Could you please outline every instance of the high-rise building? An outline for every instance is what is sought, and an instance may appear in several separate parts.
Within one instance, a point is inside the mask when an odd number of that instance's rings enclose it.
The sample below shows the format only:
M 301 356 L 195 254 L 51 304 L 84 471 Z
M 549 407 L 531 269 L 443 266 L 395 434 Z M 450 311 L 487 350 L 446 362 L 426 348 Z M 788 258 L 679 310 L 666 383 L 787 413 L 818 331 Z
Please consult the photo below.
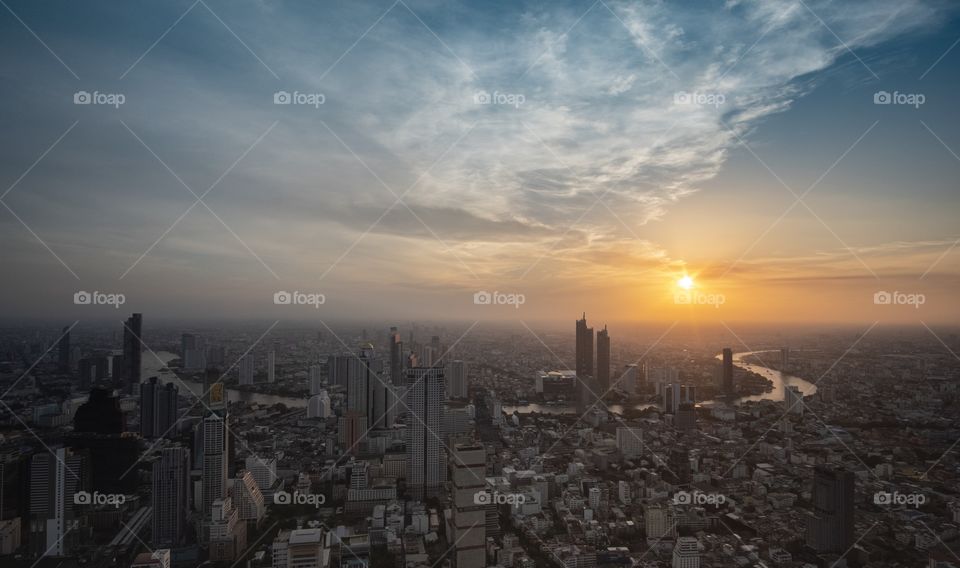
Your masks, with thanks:
M 594 375 L 594 347 L 593 328 L 588 327 L 584 312 L 582 319 L 576 321 L 575 367 L 578 383 L 577 412 L 582 415 L 595 404 L 595 391 L 593 379 Z
M 700 562 L 699 543 L 697 537 L 682 536 L 677 539 L 673 553 L 672 568 L 700 568 Z
M 182 544 L 187 534 L 187 513 L 190 507 L 190 452 L 187 447 L 174 446 L 161 449 L 159 455 L 152 464 L 152 504 L 153 508 L 152 525 L 152 540 L 154 547 L 175 547 Z
M 348 388 L 348 384 L 350 361 L 354 355 L 338 354 L 340 355 L 329 355 L 327 361 L 327 366 L 328 378 L 327 383 L 329 387 L 338 386 L 345 390 Z
M 65 373 L 69 372 L 71 368 L 70 359 L 71 355 L 70 338 L 70 327 L 69 326 L 62 328 L 62 335 L 58 342 L 58 369 L 61 373 Z
M 468 395 L 468 389 L 466 367 L 465 361 L 460 360 L 453 360 L 448 364 L 447 391 L 448 398 L 455 399 L 465 399 Z
M 34 454 L 31 459 L 30 470 L 30 522 L 28 540 L 32 556 L 68 556 L 76 538 L 68 538 L 68 533 L 72 533 L 77 519 L 74 512 L 78 494 L 90 488 L 87 456 L 82 452 L 75 452 L 65 448 L 59 448 L 51 451 Z M 75 537 L 83 531 L 76 531 Z
M 275 458 L 269 458 L 263 459 L 257 456 L 249 456 L 245 458 L 245 469 L 251 473 L 261 491 L 269 489 L 275 484 L 278 479 L 276 472 L 277 463 Z
M 332 417 L 331 400 L 326 390 L 320 390 L 320 392 L 309 399 L 307 410 L 307 419 L 319 418 L 323 419 Z
M 201 370 L 207 367 L 206 355 L 203 338 L 194 334 L 184 333 L 181 337 L 181 365 L 184 370 Z
M 784 390 L 784 397 L 785 412 L 799 415 L 803 415 L 805 406 L 803 402 L 803 397 L 805 397 L 797 385 L 785 385 Z
M 367 416 L 363 415 L 356 411 L 348 410 L 338 419 L 338 428 L 339 442 L 343 452 L 347 453 L 358 454 L 363 450 L 362 443 L 366 434 L 369 430 Z
M 383 372 L 383 361 L 375 356 L 372 344 L 364 344 L 356 355 L 351 358 L 348 365 L 347 394 L 347 409 L 354 412 L 367 417 L 368 426 L 372 429 L 381 429 L 387 427 L 386 420 L 388 383 L 382 378 Z
M 481 444 L 457 444 L 453 449 L 450 465 L 450 474 L 452 485 L 453 511 L 448 523 L 448 534 L 455 545 L 455 567 L 460 568 L 484 568 L 486 564 L 486 537 L 485 530 L 486 520 L 485 499 L 477 499 L 486 489 L 486 448 Z
M 321 367 L 318 365 L 311 365 L 308 372 L 309 390 L 311 396 L 319 394 L 324 388 L 322 377 Z
M 215 500 L 211 506 L 211 517 L 206 526 L 208 533 L 208 542 L 209 559 L 213 562 L 230 562 L 242 556 L 246 550 L 246 523 L 239 518 L 239 513 L 230 496 Z
M 121 375 L 126 384 L 127 390 L 132 390 L 133 386 L 138 385 L 141 381 L 142 330 L 142 314 L 138 313 L 133 313 L 126 321 L 123 327 L 123 372 Z
M 855 481 L 853 472 L 845 469 L 826 466 L 816 466 L 814 473 L 812 495 L 813 509 L 807 519 L 806 544 L 818 553 L 846 553 L 854 543 L 854 515 Z
M 406 370 L 407 396 L 409 409 L 406 430 L 406 449 L 408 456 L 407 488 L 412 498 L 422 500 L 427 496 L 435 495 L 445 480 L 445 473 L 441 437 L 441 431 L 443 423 L 444 371 L 442 367 L 415 367 Z
M 622 373 L 618 380 L 617 388 L 629 394 L 637 394 L 639 387 L 639 366 L 636 364 L 627 364 L 624 368 Z
M 250 385 L 254 384 L 254 360 L 252 354 L 246 354 L 239 362 L 239 385 Z
M 243 471 L 233 480 L 232 491 L 233 499 L 239 515 L 239 519 L 247 522 L 248 527 L 258 527 L 265 515 L 266 509 L 263 495 L 251 471 Z
M 402 343 L 400 340 L 400 335 L 396 327 L 391 327 L 389 335 L 390 361 L 390 378 L 392 383 L 396 386 L 402 386 L 402 382 L 404 378 L 402 374 Z
M 157 377 L 151 377 L 148 382 L 142 384 L 140 390 L 140 435 L 145 438 L 172 437 L 176 434 L 175 429 L 178 418 L 178 388 L 172 383 L 160 384 Z
M 274 383 L 276 378 L 275 372 L 276 356 L 276 352 L 275 347 L 271 347 L 268 353 L 267 364 L 267 383 Z
M 642 429 L 630 427 L 618 427 L 616 431 L 616 441 L 617 449 L 622 453 L 625 458 L 630 459 L 638 457 L 642 455 L 643 447 L 642 437 L 643 433 Z
M 215 501 L 226 498 L 228 470 L 227 449 L 228 438 L 226 413 L 211 412 L 202 419 L 202 455 L 203 459 L 201 477 L 202 484 L 201 495 L 201 512 L 205 517 L 210 515 Z
M 729 394 L 734 393 L 733 372 L 733 353 L 731 348 L 723 348 L 722 353 L 722 388 L 724 393 Z
M 329 559 L 325 557 L 324 532 L 319 528 L 311 529 L 281 530 L 275 538 L 272 545 L 272 568 L 323 568 L 328 565 Z
M 596 377 L 598 385 L 602 393 L 607 391 L 611 388 L 610 379 L 610 338 L 606 325 L 604 329 L 597 332 L 596 357 Z

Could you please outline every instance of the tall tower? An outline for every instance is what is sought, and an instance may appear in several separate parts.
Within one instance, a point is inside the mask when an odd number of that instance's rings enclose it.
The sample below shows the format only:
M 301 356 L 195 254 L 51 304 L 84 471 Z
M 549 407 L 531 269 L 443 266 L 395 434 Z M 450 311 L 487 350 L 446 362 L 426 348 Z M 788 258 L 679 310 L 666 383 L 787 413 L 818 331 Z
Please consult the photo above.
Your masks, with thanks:
M 597 333 L 597 362 L 596 377 L 598 385 L 602 392 L 606 392 L 610 387 L 610 340 L 606 324 L 603 329 Z
M 201 512 L 204 517 L 209 517 L 212 513 L 212 508 L 215 501 L 225 499 L 227 492 L 228 462 L 227 455 L 228 436 L 227 431 L 227 412 L 210 412 L 203 420 L 201 424 L 202 432 L 202 471 Z
M 733 379 L 733 354 L 731 348 L 723 348 L 722 355 L 722 384 L 723 392 L 727 394 L 731 394 L 734 392 Z
M 141 384 L 140 393 L 140 435 L 145 438 L 171 437 L 178 418 L 178 388 L 172 383 L 160 384 L 157 377 L 151 377 L 148 382 Z
M 239 363 L 239 385 L 252 385 L 254 382 L 254 362 L 252 354 L 248 354 L 242 358 Z
M 123 330 L 123 360 L 124 370 L 123 377 L 126 382 L 126 386 L 130 387 L 137 385 L 141 382 L 142 322 L 142 313 L 133 313 L 125 322 Z
M 390 358 L 390 378 L 392 383 L 396 386 L 401 386 L 403 378 L 402 373 L 402 344 L 397 327 L 391 327 L 389 336 Z
M 406 370 L 406 381 L 409 386 L 407 395 L 409 410 L 406 431 L 406 447 L 408 462 L 407 487 L 413 499 L 420 500 L 427 496 L 436 495 L 446 478 L 440 436 L 443 423 L 444 373 L 442 367 L 417 367 Z
M 189 509 L 190 481 L 190 452 L 188 448 L 176 446 L 162 449 L 159 456 L 152 464 L 152 504 L 153 508 L 152 527 L 152 541 L 155 548 L 174 547 L 182 543 L 186 535 L 187 525 L 186 513 Z
M 812 495 L 813 511 L 807 519 L 806 544 L 819 553 L 846 553 L 854 543 L 854 500 L 855 482 L 853 472 L 844 469 L 825 466 L 816 466 L 814 474 Z
M 593 328 L 588 327 L 584 313 L 582 319 L 576 322 L 575 368 L 579 389 L 577 412 L 582 415 L 593 405 L 594 375 L 594 350 Z
M 276 378 L 275 374 L 276 354 L 275 346 L 271 346 L 271 347 L 268 353 L 267 368 L 267 383 L 274 383 Z
M 34 556 L 67 556 L 75 539 L 67 538 L 74 520 L 75 495 L 89 489 L 89 463 L 85 453 L 77 453 L 65 448 L 60 448 L 51 451 L 34 454 L 31 459 L 30 470 L 30 517 L 29 536 L 30 550 Z
M 485 501 L 477 497 L 485 490 L 486 464 L 486 448 L 481 444 L 457 444 L 453 449 L 453 455 L 449 465 L 453 489 L 453 514 L 449 524 L 451 538 L 456 544 L 456 568 L 484 568 L 486 564 L 485 544 L 486 540 L 486 508 Z
M 454 360 L 449 363 L 449 375 L 447 383 L 448 391 L 448 397 L 451 399 L 465 399 L 468 395 L 468 388 L 466 372 L 466 365 L 464 361 L 460 360 Z

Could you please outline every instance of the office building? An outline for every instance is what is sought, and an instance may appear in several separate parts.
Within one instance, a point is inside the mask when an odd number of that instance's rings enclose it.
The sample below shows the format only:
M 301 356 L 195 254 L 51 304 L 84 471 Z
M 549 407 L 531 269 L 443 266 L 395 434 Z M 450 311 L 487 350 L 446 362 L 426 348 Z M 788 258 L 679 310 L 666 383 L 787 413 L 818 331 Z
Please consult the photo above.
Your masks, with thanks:
M 310 529 L 281 530 L 274 540 L 272 547 L 272 568 L 325 568 L 330 565 L 330 549 L 324 546 L 324 534 L 322 529 L 318 528 Z
M 403 368 L 402 353 L 403 345 L 400 339 L 400 335 L 396 327 L 391 327 L 388 339 L 390 352 L 390 380 L 396 386 L 403 386 L 402 382 L 404 379 L 402 372 Z
M 427 496 L 436 495 L 446 477 L 440 436 L 443 423 L 443 401 L 445 389 L 444 370 L 440 367 L 419 367 L 406 370 L 406 383 L 410 386 L 407 394 L 409 413 L 406 428 L 406 449 L 408 457 L 407 489 L 413 499 L 421 500 Z
M 244 466 L 246 470 L 250 472 L 261 491 L 264 491 L 274 486 L 278 479 L 276 471 L 277 467 L 276 458 L 261 458 L 257 456 L 246 456 Z
M 126 385 L 117 384 L 130 390 L 141 382 L 142 331 L 142 314 L 134 312 L 126 321 L 123 327 L 123 372 L 120 374 Z
M 238 372 L 239 374 L 238 381 L 240 385 L 250 385 L 254 384 L 254 360 L 252 354 L 247 354 L 238 362 Z
M 639 379 L 640 381 L 639 366 L 636 364 L 627 364 L 624 368 L 618 380 L 618 384 L 615 387 L 630 395 L 636 394 L 640 388 Z
M 68 556 L 76 542 L 76 538 L 82 531 L 73 532 L 74 521 L 78 520 L 75 514 L 75 495 L 82 491 L 90 491 L 89 461 L 85 452 L 76 452 L 66 448 L 60 448 L 47 452 L 41 452 L 31 456 L 29 485 L 30 509 L 28 539 L 31 555 L 35 557 L 46 556 Z
M 259 526 L 266 513 L 264 497 L 251 471 L 243 471 L 233 480 L 232 491 L 233 500 L 240 520 L 247 522 L 249 528 L 254 528 Z
M 276 352 L 275 347 L 271 347 L 268 353 L 267 364 L 267 383 L 274 383 L 276 379 L 276 368 L 275 370 L 276 362 Z
M 803 415 L 805 406 L 803 400 L 804 396 L 797 385 L 785 385 L 784 390 L 784 411 L 791 414 Z
M 722 389 L 725 394 L 730 394 L 734 392 L 733 371 L 733 353 L 731 348 L 723 348 L 722 353 Z
M 246 540 L 246 523 L 239 518 L 239 512 L 234 505 L 231 496 L 215 499 L 211 506 L 211 519 L 206 525 L 208 532 L 208 545 L 209 559 L 213 562 L 231 562 L 241 557 L 247 551 Z
M 202 431 L 202 473 L 201 506 L 200 510 L 203 516 L 209 516 L 215 501 L 226 498 L 228 470 L 227 447 L 228 439 L 226 414 L 212 412 L 203 418 L 201 425 Z
M 813 509 L 807 519 L 807 527 L 806 544 L 817 553 L 846 553 L 854 543 L 854 498 L 855 482 L 853 472 L 844 469 L 824 465 L 815 467 L 812 494 Z
M 482 500 L 478 503 L 477 495 L 485 491 L 486 485 L 486 448 L 481 444 L 459 444 L 454 446 L 450 463 L 450 476 L 452 483 L 453 498 L 451 517 L 448 521 L 448 534 L 451 541 L 455 543 L 455 567 L 460 568 L 484 568 L 486 564 L 486 535 L 485 531 L 486 519 L 485 504 Z
M 699 543 L 697 537 L 682 536 L 678 538 L 674 547 L 672 563 L 672 568 L 700 568 L 700 562 Z
M 151 497 L 153 510 L 152 521 L 152 542 L 154 547 L 175 547 L 183 543 L 187 535 L 188 523 L 187 513 L 190 509 L 190 450 L 185 447 L 176 446 L 162 449 L 151 465 Z
M 157 377 L 151 377 L 147 382 L 141 385 L 140 392 L 140 433 L 143 438 L 173 437 L 176 433 L 175 428 L 178 418 L 178 388 L 172 383 L 160 384 Z
M 466 367 L 465 361 L 460 360 L 453 360 L 448 364 L 447 381 L 447 396 L 451 399 L 466 399 L 468 395 L 468 389 Z
M 610 378 L 610 340 L 608 331 L 605 325 L 603 329 L 597 332 L 596 343 L 596 381 L 601 394 L 611 389 Z
M 642 429 L 630 427 L 618 427 L 616 431 L 616 442 L 617 448 L 626 459 L 631 459 L 641 456 L 643 451 Z
M 308 370 L 309 392 L 311 396 L 319 394 L 323 390 L 324 386 L 322 378 L 322 368 L 318 365 L 311 365 Z
M 324 419 L 332 416 L 331 400 L 326 390 L 321 390 L 309 399 L 307 409 L 307 419 Z

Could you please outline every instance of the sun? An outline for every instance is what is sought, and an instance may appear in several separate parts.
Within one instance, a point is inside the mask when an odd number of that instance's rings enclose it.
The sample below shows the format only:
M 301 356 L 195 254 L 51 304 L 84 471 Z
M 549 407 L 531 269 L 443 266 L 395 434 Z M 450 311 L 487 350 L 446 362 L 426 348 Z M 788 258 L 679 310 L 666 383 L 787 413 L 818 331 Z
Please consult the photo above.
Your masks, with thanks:
M 692 289 L 694 285 L 693 279 L 690 276 L 686 275 L 678 280 L 677 285 L 681 288 L 688 290 Z

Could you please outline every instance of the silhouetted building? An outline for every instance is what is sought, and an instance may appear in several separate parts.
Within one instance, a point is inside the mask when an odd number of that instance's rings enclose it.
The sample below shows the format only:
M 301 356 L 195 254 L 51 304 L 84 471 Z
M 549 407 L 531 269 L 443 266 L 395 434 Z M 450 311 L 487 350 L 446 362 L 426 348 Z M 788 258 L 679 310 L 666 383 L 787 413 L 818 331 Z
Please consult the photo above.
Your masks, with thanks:
M 409 386 L 407 398 L 409 410 L 406 428 L 406 448 L 408 459 L 408 470 L 406 480 L 408 492 L 413 499 L 422 500 L 426 497 L 436 495 L 446 479 L 445 457 L 440 437 L 443 423 L 444 371 L 442 367 L 419 367 L 406 370 L 406 381 Z
M 728 348 L 723 348 L 722 355 L 722 386 L 723 392 L 729 394 L 734 392 L 733 375 L 733 356 L 732 349 Z
M 187 516 L 190 509 L 190 449 L 177 446 L 164 448 L 159 452 L 159 456 L 152 462 L 151 496 L 153 509 L 152 526 L 152 542 L 155 548 L 174 547 L 184 542 L 187 532 Z
M 105 389 L 95 388 L 90 391 L 89 400 L 78 408 L 74 417 L 74 431 L 65 435 L 64 439 L 67 446 L 75 450 L 87 450 L 89 454 L 89 466 L 91 473 L 92 488 L 102 493 L 121 493 L 128 494 L 136 491 L 137 475 L 134 468 L 140 454 L 137 436 L 125 433 L 125 419 L 118 399 Z
M 123 360 L 124 370 L 123 377 L 127 387 L 132 387 L 132 385 L 138 385 L 141 381 L 142 329 L 142 314 L 138 313 L 134 313 L 125 321 L 123 333 Z
M 594 365 L 593 352 L 594 347 L 593 328 L 588 327 L 584 313 L 582 319 L 576 321 L 575 369 L 579 385 L 579 395 L 577 399 L 577 410 L 579 415 L 584 413 L 594 404 L 593 387 L 593 369 Z
M 816 466 L 814 473 L 812 495 L 813 509 L 807 520 L 806 544 L 817 553 L 846 553 L 854 543 L 854 515 L 855 483 L 854 474 L 846 469 L 823 466 Z
M 597 332 L 596 377 L 599 388 L 604 392 L 610 389 L 610 340 L 606 325 L 603 330 Z
M 157 377 L 151 377 L 148 382 L 142 384 L 140 391 L 140 435 L 145 438 L 172 437 L 176 434 L 175 427 L 178 416 L 178 388 L 172 383 L 160 384 Z

